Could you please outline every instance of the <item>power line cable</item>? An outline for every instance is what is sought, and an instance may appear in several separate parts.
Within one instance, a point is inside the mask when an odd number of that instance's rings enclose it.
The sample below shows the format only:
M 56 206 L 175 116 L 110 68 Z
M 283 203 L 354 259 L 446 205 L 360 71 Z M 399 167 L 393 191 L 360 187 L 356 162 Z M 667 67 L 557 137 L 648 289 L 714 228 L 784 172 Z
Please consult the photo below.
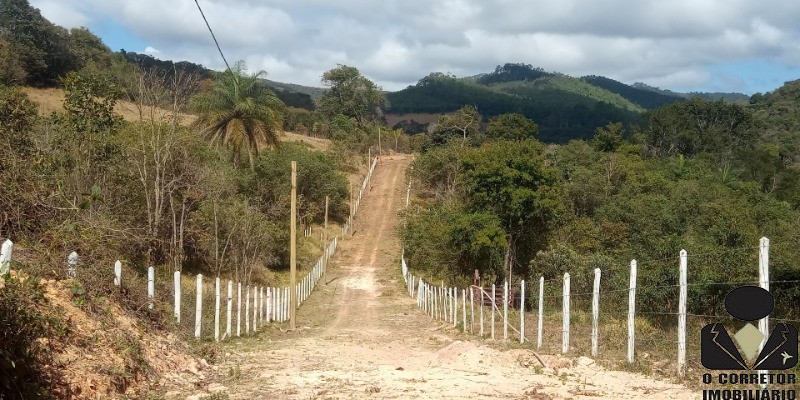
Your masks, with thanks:
M 216 37 L 198 1 L 199 0 L 195 0 L 198 10 L 199 10 L 204 21 L 221 56 L 226 66 L 228 71 L 232 72 L 232 71 L 223 53 Z

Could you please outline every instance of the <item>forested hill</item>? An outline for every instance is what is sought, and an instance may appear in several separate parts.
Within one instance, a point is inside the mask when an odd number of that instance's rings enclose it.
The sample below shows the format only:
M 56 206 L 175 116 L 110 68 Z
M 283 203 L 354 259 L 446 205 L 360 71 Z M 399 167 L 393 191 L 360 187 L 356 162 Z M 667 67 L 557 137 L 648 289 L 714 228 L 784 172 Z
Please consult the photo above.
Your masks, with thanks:
M 403 119 L 402 114 L 438 114 L 452 112 L 464 105 L 474 105 L 485 118 L 504 113 L 521 113 L 539 124 L 542 140 L 562 143 L 575 138 L 588 138 L 592 136 L 596 128 L 611 122 L 639 123 L 643 111 L 685 100 L 690 97 L 708 97 L 701 93 L 685 94 L 662 91 L 656 88 L 632 86 L 601 76 L 571 77 L 564 74 L 548 72 L 525 64 L 505 64 L 486 74 L 462 78 L 440 73 L 433 73 L 421 79 L 417 84 L 400 91 L 388 94 L 391 114 L 398 115 L 395 119 Z M 718 93 L 719 98 L 739 100 L 734 94 Z

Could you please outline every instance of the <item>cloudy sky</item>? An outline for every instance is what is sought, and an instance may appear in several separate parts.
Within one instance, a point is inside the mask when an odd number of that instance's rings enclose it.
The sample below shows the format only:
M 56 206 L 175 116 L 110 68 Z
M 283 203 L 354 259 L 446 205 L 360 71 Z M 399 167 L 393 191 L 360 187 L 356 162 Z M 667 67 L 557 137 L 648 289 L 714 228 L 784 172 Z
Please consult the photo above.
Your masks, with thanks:
M 602 75 L 628 83 L 640 82 L 677 91 L 736 91 L 748 94 L 771 91 L 789 80 L 800 79 L 800 2 L 792 0 L 428 0 L 199 0 L 229 62 L 244 59 L 252 70 L 266 69 L 270 79 L 319 87 L 321 73 L 340 64 L 352 65 L 387 90 L 400 90 L 431 72 L 447 72 L 460 76 L 492 71 L 497 64 L 520 62 L 575 76 Z M 66 27 L 87 26 L 114 50 L 145 52 L 162 59 L 187 60 L 220 70 L 224 66 L 193 0 L 29 0 L 49 20 Z

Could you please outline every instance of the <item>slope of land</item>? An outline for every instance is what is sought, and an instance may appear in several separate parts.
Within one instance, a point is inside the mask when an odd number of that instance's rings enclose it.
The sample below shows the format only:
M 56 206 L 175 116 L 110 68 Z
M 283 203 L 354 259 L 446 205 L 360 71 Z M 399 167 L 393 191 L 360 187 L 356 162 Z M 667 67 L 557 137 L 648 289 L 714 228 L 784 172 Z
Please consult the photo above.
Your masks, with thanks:
M 23 90 L 29 97 L 34 102 L 38 105 L 38 109 L 39 115 L 48 115 L 54 112 L 63 112 L 64 90 L 56 88 L 50 88 L 44 89 L 27 87 Z M 325 151 L 329 146 L 331 140 L 319 138 L 315 138 L 290 132 L 282 132 L 280 136 L 282 141 L 301 143 L 316 151 Z M 121 100 L 116 103 L 115 112 L 122 116 L 126 121 L 136 121 L 140 120 L 139 112 L 137 105 L 129 101 Z M 195 121 L 197 117 L 191 114 L 181 114 L 181 123 L 187 125 Z M 167 111 L 158 110 L 166 115 Z
M 232 399 L 343 399 L 364 398 L 387 399 L 425 398 L 438 399 L 487 398 L 544 399 L 588 399 L 593 398 L 636 399 L 657 393 L 677 399 L 693 399 L 699 396 L 683 386 L 658 381 L 633 373 L 607 371 L 585 358 L 573 360 L 555 356 L 543 356 L 552 369 L 540 369 L 530 350 L 502 350 L 492 341 L 484 342 L 459 333 L 447 325 L 432 320 L 420 310 L 406 292 L 399 271 L 398 212 L 405 202 L 405 173 L 411 158 L 404 156 L 385 157 L 377 168 L 355 224 L 353 237 L 343 241 L 322 283 L 297 312 L 298 330 L 287 331 L 273 324 L 265 335 L 223 344 L 222 352 L 226 354 L 214 384 L 201 390 L 186 386 L 173 388 L 168 397 L 197 398 L 217 391 L 228 394 Z

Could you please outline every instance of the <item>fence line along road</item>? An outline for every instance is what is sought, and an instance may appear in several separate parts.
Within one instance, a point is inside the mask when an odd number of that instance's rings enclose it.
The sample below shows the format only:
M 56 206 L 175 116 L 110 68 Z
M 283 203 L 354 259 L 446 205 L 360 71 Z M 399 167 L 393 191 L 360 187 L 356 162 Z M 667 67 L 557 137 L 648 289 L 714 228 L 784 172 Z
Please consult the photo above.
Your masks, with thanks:
M 243 282 L 229 280 L 225 282 L 216 277 L 213 282 L 205 283 L 203 274 L 197 274 L 195 278 L 194 338 L 199 339 L 211 339 L 202 336 L 205 308 L 204 298 L 214 298 L 209 312 L 213 313 L 213 340 L 218 341 L 233 337 L 234 301 L 236 305 L 235 315 L 236 327 L 235 337 L 241 337 L 243 321 L 245 334 L 253 334 L 270 322 L 286 322 L 289 318 L 290 287 L 286 286 L 281 287 L 254 285 Z M 370 160 L 368 171 L 350 210 L 350 216 L 342 227 L 342 233 L 326 243 L 323 252 L 311 270 L 299 280 L 294 289 L 298 299 L 298 308 L 306 301 L 326 272 L 330 259 L 335 254 L 340 242 L 351 231 L 352 225 L 377 163 L 377 156 Z M 182 274 L 178 271 L 173 271 L 172 305 L 176 324 L 181 325 L 182 304 L 185 294 L 182 289 Z M 147 268 L 146 287 L 140 288 L 147 294 L 147 308 L 153 311 L 158 303 L 155 268 L 151 266 Z M 9 273 L 12 265 L 13 242 L 7 238 L 0 248 L 0 278 Z M 113 279 L 113 285 L 121 289 L 124 276 L 122 261 L 117 260 L 110 270 L 109 279 Z M 67 277 L 74 277 L 78 274 L 79 256 L 76 252 L 71 252 L 68 258 Z M 221 335 L 221 305 L 222 287 L 227 287 L 225 326 L 225 332 Z M 311 236 L 311 229 L 309 225 L 303 235 Z M 241 315 L 244 296 L 244 321 Z M 236 295 L 234 300 L 234 287 L 236 287 Z
M 502 314 L 503 338 L 508 340 L 508 329 L 514 330 L 521 344 L 527 340 L 525 333 L 525 280 L 520 283 L 521 300 L 517 310 L 513 310 L 513 304 L 509 296 L 509 281 L 503 282 L 502 309 L 497 305 L 496 284 L 489 288 L 474 286 L 467 288 L 446 287 L 443 282 L 438 286 L 412 273 L 405 256 L 405 245 L 403 245 L 400 260 L 400 271 L 407 286 L 408 294 L 415 299 L 418 307 L 433 319 L 451 323 L 465 333 L 475 334 L 475 308 L 478 308 L 479 336 L 484 338 L 484 307 L 489 306 L 490 338 L 495 339 L 495 314 Z M 537 293 L 532 300 L 538 300 L 536 331 L 536 349 L 541 348 L 543 344 L 544 322 L 544 299 L 548 297 L 560 297 L 562 302 L 560 311 L 562 315 L 561 330 L 561 353 L 566 354 L 571 352 L 571 310 L 572 296 L 591 296 L 591 317 L 590 356 L 598 359 L 600 342 L 599 331 L 601 283 L 602 270 L 598 268 L 593 271 L 592 293 L 571 293 L 570 280 L 578 275 L 563 274 L 561 294 L 547 296 L 545 292 L 545 279 L 540 275 Z M 676 345 L 676 374 L 680 377 L 685 376 L 687 365 L 687 316 L 721 318 L 726 316 L 687 314 L 687 287 L 693 285 L 688 282 L 687 277 L 689 255 L 686 250 L 680 250 L 678 260 L 678 284 L 657 287 L 676 287 L 678 312 L 655 313 L 660 315 L 677 316 L 677 339 L 673 340 L 664 338 L 662 344 Z M 609 291 L 605 293 L 627 292 L 628 297 L 626 317 L 627 321 L 626 363 L 632 364 L 636 362 L 636 328 L 637 260 L 631 260 L 628 268 L 629 284 L 627 288 Z M 769 238 L 760 238 L 758 249 L 758 276 L 754 275 L 751 284 L 756 284 L 765 289 L 769 290 Z M 463 294 L 469 291 L 470 320 L 466 320 L 466 295 L 462 294 L 462 320 L 459 328 L 457 294 L 460 290 Z M 759 321 L 759 330 L 764 337 L 769 336 L 769 319 L 765 317 Z M 509 305 L 519 318 L 519 331 L 509 321 Z M 704 282 L 695 285 L 727 285 L 733 282 Z M 409 181 L 406 198 L 406 208 L 409 204 L 411 185 Z M 639 287 L 646 290 L 653 287 Z M 758 371 L 764 375 L 768 371 Z

